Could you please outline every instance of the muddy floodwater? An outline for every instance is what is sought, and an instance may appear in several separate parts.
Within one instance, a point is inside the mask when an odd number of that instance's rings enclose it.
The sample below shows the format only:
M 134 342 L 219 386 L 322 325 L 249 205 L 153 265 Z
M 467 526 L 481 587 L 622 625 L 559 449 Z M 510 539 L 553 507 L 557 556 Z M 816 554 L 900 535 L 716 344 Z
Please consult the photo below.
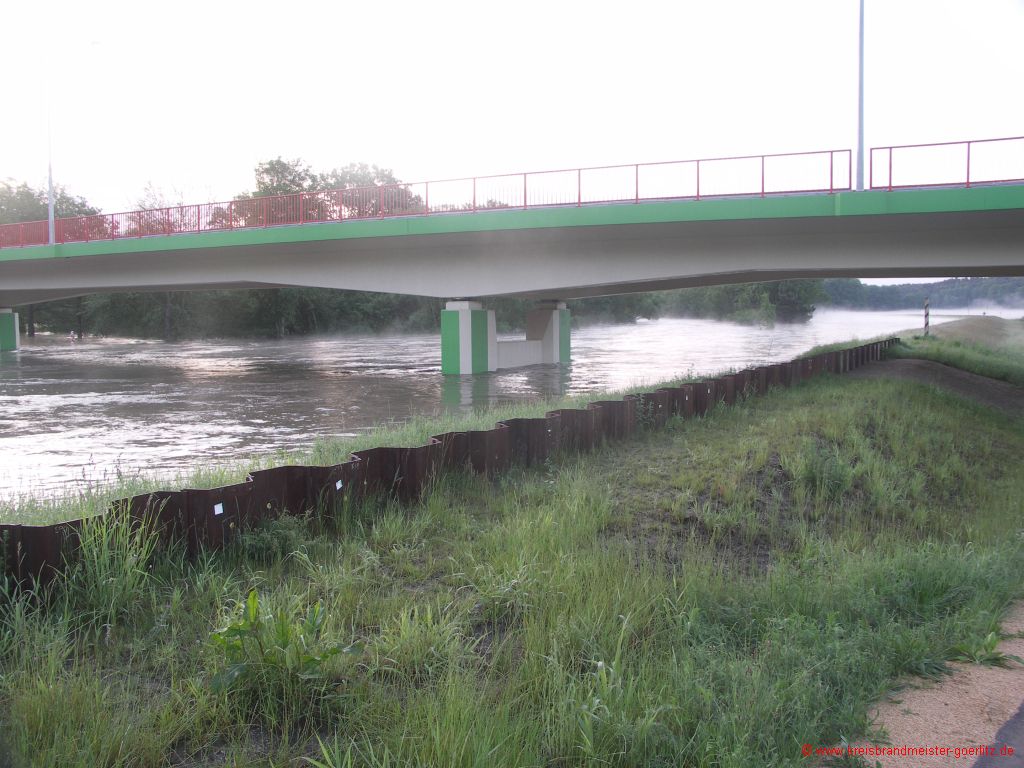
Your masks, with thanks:
M 810 322 L 768 328 L 697 319 L 664 319 L 633 324 L 594 326 L 573 330 L 571 367 L 538 366 L 475 376 L 443 377 L 440 372 L 439 335 L 354 335 L 241 341 L 227 340 L 174 343 L 113 339 L 77 341 L 47 336 L 24 339 L 21 351 L 0 356 L 0 499 L 26 494 L 60 493 L 79 482 L 109 482 L 120 472 L 170 476 L 197 465 L 230 462 L 260 454 L 306 448 L 318 437 L 354 435 L 383 422 L 399 422 L 415 415 L 618 388 L 792 358 L 816 345 L 900 331 L 921 325 L 921 312 L 818 311 Z M 933 311 L 933 324 L 977 312 Z M 1008 311 L 1000 315 L 1019 318 L 1021 311 Z

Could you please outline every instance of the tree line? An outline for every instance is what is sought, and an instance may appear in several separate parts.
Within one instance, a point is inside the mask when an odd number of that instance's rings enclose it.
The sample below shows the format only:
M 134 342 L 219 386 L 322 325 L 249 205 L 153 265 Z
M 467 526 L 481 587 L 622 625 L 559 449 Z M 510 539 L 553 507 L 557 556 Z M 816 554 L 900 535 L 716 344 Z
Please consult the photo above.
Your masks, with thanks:
M 883 286 L 866 285 L 855 279 L 828 279 L 823 282 L 824 301 L 832 305 L 849 308 L 883 310 L 922 307 L 925 300 L 929 300 L 930 306 L 938 308 L 961 308 L 973 306 L 991 306 L 1024 307 L 1024 277 L 995 277 L 991 278 L 954 278 L 932 283 Z

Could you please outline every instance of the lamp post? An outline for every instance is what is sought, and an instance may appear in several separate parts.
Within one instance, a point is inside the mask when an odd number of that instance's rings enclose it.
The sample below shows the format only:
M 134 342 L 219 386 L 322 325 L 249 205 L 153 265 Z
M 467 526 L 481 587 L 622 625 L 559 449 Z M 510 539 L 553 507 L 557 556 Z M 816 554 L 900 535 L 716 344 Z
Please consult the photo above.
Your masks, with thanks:
M 48 241 L 50 245 L 55 245 L 55 230 L 54 197 L 52 171 L 52 133 L 50 112 L 48 107 L 47 119 L 48 137 Z
M 863 191 L 864 187 L 864 0 L 859 1 L 859 41 L 858 82 L 858 123 L 856 187 L 857 191 Z

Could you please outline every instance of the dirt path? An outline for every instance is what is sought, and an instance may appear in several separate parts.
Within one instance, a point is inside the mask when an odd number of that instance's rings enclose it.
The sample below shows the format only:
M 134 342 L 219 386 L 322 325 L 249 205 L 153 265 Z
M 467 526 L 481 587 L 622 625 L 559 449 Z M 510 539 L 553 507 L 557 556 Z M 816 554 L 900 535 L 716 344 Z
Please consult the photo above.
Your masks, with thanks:
M 877 756 L 866 758 L 868 765 L 874 766 L 876 759 L 883 768 L 929 768 L 943 766 L 974 766 L 978 768 L 1011 768 L 1024 765 L 1024 745 L 1019 721 L 1008 723 L 1018 712 L 1024 700 L 1024 667 L 1015 664 L 1009 669 L 973 664 L 950 664 L 954 674 L 938 683 L 912 682 L 909 687 L 877 706 L 873 713 L 876 725 L 882 727 L 888 736 L 888 747 L 993 747 L 998 752 L 1004 743 L 1014 748 L 1013 757 L 1000 755 L 986 757 L 969 754 L 958 758 L 953 755 Z M 1024 603 L 1016 603 L 1003 623 L 1004 634 L 1015 635 L 1024 634 Z M 1024 637 L 1015 636 L 1001 642 L 999 648 L 1002 652 L 1024 657 Z M 867 746 L 864 741 L 855 746 Z
M 852 378 L 892 378 L 912 380 L 944 389 L 961 396 L 998 409 L 1011 416 L 1024 416 L 1024 388 L 968 372 L 932 361 L 920 359 L 895 359 L 872 363 L 852 371 L 847 375 Z

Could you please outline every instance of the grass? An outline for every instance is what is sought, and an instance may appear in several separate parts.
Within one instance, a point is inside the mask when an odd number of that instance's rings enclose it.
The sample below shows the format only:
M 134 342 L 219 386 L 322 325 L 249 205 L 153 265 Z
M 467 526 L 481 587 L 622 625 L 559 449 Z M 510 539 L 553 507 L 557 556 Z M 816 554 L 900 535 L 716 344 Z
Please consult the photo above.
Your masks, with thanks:
M 1018 471 L 1024 430 L 988 410 L 913 383 L 823 377 L 601 450 L 493 479 L 459 475 L 446 476 L 427 500 L 407 509 L 382 500 L 344 510 L 329 527 L 317 516 L 272 522 L 217 555 L 189 561 L 178 551 L 156 551 L 116 526 L 90 543 L 92 561 L 42 595 L 7 593 L 0 608 L 0 730 L 17 766 L 245 765 L 264 766 L 798 766 L 802 743 L 829 743 L 871 732 L 868 707 L 904 674 L 941 676 L 951 658 L 989 658 L 1002 614 L 1024 585 L 1024 477 Z M 248 664 L 237 688 L 219 684 L 232 663 Z M 222 643 L 258 625 L 262 645 Z

